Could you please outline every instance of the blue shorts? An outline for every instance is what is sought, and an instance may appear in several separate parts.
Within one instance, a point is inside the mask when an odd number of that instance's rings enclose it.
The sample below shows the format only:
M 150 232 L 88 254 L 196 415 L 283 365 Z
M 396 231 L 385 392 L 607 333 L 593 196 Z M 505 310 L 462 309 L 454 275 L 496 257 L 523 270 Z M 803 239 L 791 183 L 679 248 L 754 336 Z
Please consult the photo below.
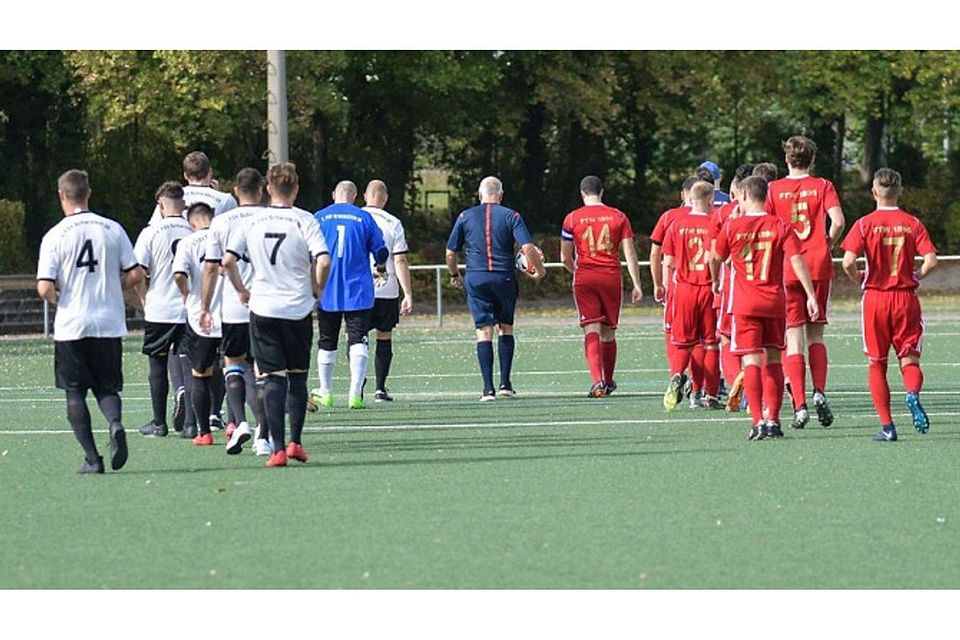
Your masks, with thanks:
M 518 293 L 518 283 L 514 272 L 467 271 L 464 281 L 468 305 L 473 316 L 476 328 L 501 324 L 514 325 L 514 316 Z

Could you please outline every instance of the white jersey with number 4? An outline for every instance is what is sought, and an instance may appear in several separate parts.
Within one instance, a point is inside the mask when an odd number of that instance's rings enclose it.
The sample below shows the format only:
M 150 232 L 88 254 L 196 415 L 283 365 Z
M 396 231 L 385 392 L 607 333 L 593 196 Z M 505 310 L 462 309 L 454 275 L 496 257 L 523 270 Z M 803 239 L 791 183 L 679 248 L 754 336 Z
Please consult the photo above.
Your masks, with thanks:
M 296 207 L 269 207 L 259 213 L 246 219 L 230 237 L 226 249 L 239 259 L 244 255 L 248 256 L 253 270 L 253 279 L 251 285 L 250 310 L 259 316 L 299 321 L 310 314 L 316 302 L 313 294 L 311 273 L 313 259 L 329 252 L 319 225 L 312 214 Z
M 215 217 L 236 207 L 237 203 L 233 195 L 217 190 L 210 186 L 196 185 L 186 185 L 184 189 L 184 200 L 186 208 L 197 202 L 202 202 L 210 206 Z M 154 224 L 162 219 L 159 205 L 157 205 L 148 224 Z
M 202 331 L 199 325 L 199 318 L 201 310 L 201 296 L 202 276 L 205 266 L 205 251 L 208 229 L 200 229 L 181 241 L 178 245 L 173 268 L 175 273 L 181 273 L 187 275 L 189 292 L 186 303 L 187 315 L 187 322 L 196 334 L 205 337 L 217 338 L 222 337 L 221 302 L 222 278 L 217 279 L 210 307 L 210 311 L 213 321 L 212 327 L 209 333 Z
M 229 236 L 245 223 L 248 218 L 266 210 L 262 205 L 244 205 L 233 209 L 213 219 L 207 236 L 206 257 L 207 262 L 218 262 L 222 259 L 225 249 L 229 244 Z M 226 277 L 221 275 L 223 279 L 222 308 L 223 322 L 229 324 L 243 324 L 249 322 L 249 309 L 239 300 L 239 294 Z M 243 284 L 249 290 L 252 284 L 253 270 L 248 257 L 244 255 L 236 261 Z
M 386 262 L 387 281 L 383 286 L 375 288 L 375 297 L 379 299 L 394 299 L 400 297 L 400 289 L 395 266 L 394 256 L 407 253 L 409 251 L 403 226 L 400 220 L 383 209 L 375 207 L 364 207 L 363 209 L 371 214 L 382 233 L 385 244 L 389 252 L 389 256 Z M 372 256 L 371 266 L 374 262 Z
M 171 216 L 164 218 L 155 224 L 147 226 L 140 234 L 134 247 L 135 256 L 138 262 L 150 275 L 149 287 L 145 295 L 144 318 L 147 322 L 156 323 L 178 324 L 186 321 L 186 312 L 181 295 L 173 278 L 173 261 L 180 240 L 192 234 L 192 230 L 186 220 L 179 216 Z
M 124 273 L 138 266 L 129 237 L 119 223 L 89 211 L 79 211 L 67 216 L 45 234 L 41 242 L 36 279 L 54 282 L 59 292 L 59 296 L 54 325 L 54 340 L 59 341 L 71 341 L 86 338 L 108 338 L 123 337 L 127 331 L 122 279 Z

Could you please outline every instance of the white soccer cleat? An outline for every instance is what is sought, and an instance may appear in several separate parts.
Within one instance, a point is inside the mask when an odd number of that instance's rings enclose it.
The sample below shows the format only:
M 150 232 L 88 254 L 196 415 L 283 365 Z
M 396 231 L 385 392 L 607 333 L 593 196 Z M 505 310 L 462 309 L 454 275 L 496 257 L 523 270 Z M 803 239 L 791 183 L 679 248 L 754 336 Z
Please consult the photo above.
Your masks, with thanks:
M 256 439 L 252 448 L 254 455 L 259 456 L 272 456 L 273 450 L 269 442 L 266 438 Z
M 242 450 L 242 445 L 252 438 L 251 428 L 247 422 L 242 422 L 234 431 L 226 445 L 226 453 L 232 455 L 239 454 Z

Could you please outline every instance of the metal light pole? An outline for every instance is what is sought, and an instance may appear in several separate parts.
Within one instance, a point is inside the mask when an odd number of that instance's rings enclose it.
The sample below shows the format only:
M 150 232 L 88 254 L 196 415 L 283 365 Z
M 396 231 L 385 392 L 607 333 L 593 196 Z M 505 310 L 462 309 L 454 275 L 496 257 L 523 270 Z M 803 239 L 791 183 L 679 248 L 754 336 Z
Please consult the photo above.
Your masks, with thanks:
M 286 65 L 285 50 L 267 50 L 267 119 L 266 126 L 268 134 L 268 148 L 267 155 L 268 167 L 278 163 L 288 161 L 287 95 L 286 88 Z

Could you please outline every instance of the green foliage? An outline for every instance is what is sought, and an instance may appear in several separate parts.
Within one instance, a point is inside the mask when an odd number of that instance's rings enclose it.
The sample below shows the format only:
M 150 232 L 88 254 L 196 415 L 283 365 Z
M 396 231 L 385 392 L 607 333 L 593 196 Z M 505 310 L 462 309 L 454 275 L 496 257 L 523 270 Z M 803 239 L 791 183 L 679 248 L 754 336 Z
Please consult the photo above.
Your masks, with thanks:
M 0 227 L 3 231 L 0 235 L 0 273 L 7 274 L 14 274 L 27 272 L 31 271 L 32 263 L 27 254 L 27 245 L 25 241 L 25 208 L 23 203 L 0 200 Z

